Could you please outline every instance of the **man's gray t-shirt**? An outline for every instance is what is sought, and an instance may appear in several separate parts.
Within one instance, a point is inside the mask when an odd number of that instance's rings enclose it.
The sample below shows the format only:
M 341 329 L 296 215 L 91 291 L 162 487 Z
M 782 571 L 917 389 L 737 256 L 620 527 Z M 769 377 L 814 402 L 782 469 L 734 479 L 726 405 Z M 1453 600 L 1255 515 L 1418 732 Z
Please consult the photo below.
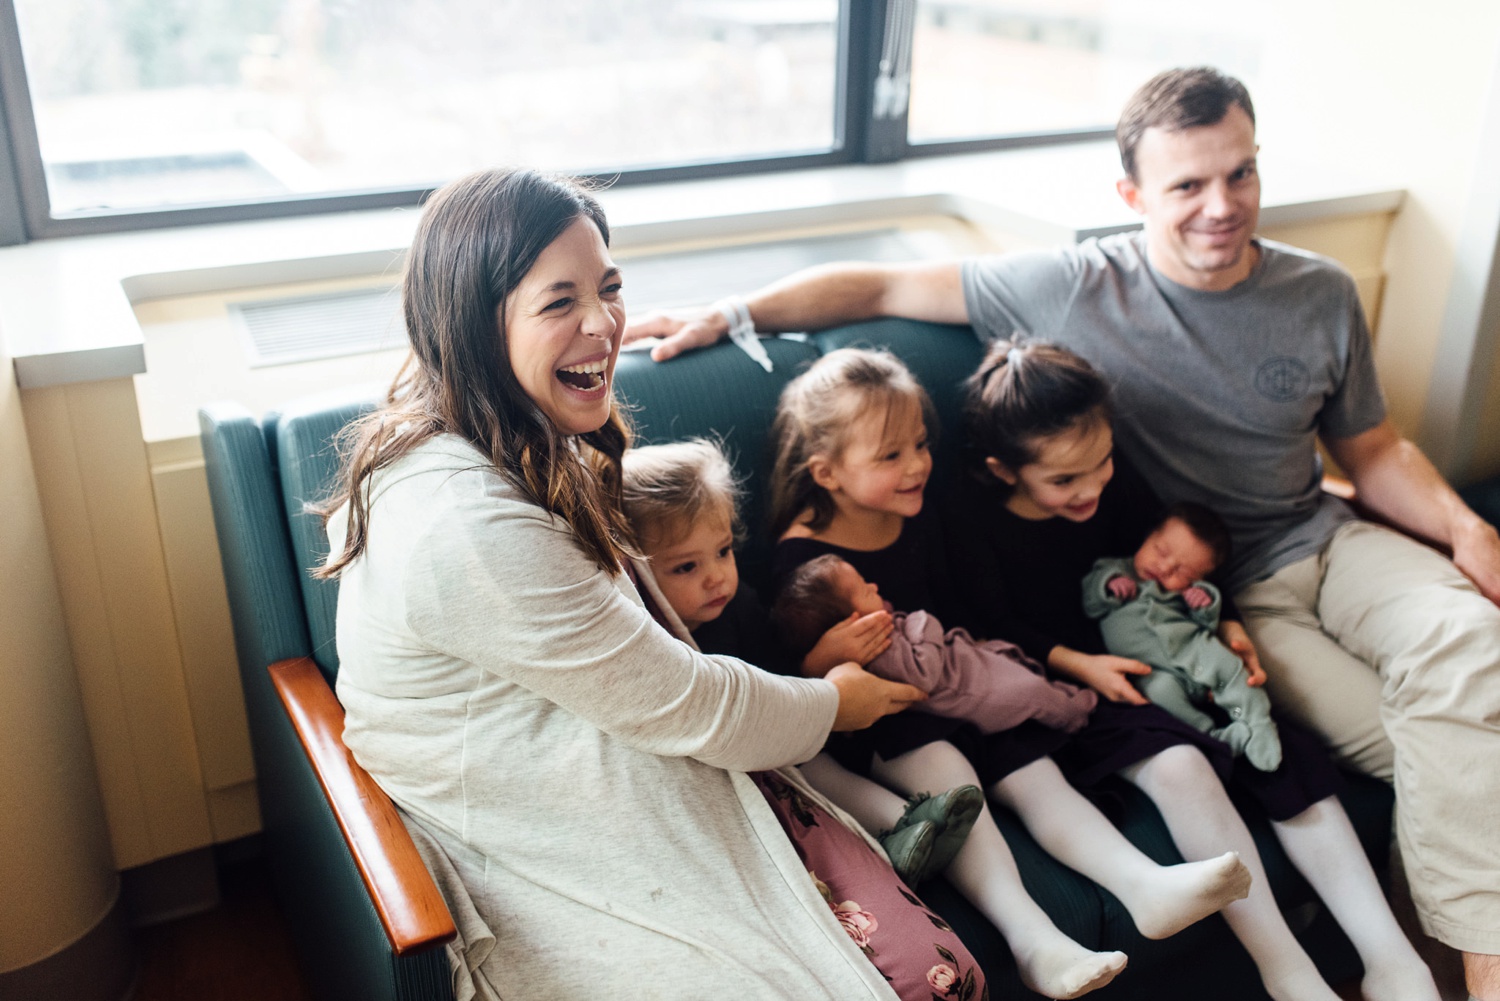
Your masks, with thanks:
M 1248 278 L 1225 292 L 1204 292 L 1176 284 L 1153 269 L 1146 259 L 1144 233 L 1134 231 L 1054 251 L 978 257 L 963 265 L 963 287 L 969 318 L 982 338 L 1041 339 L 1068 347 L 1093 363 L 1113 387 L 1118 444 L 1166 501 L 1189 500 L 1207 504 L 1224 518 L 1233 533 L 1234 555 L 1223 580 L 1230 593 L 1322 548 L 1339 525 L 1354 517 L 1347 505 L 1321 491 L 1322 464 L 1315 447 L 1317 437 L 1345 438 L 1371 429 L 1383 420 L 1386 409 L 1373 364 L 1367 325 L 1351 277 L 1328 258 L 1260 239 L 1261 258 Z

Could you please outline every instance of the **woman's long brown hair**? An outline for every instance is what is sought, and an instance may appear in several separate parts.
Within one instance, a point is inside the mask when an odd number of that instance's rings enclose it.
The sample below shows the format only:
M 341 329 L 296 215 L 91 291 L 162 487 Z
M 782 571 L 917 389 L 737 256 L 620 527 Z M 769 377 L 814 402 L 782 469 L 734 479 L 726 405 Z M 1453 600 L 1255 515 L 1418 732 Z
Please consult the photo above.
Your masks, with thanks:
M 620 459 L 630 441 L 630 430 L 615 402 L 603 427 L 575 438 L 562 434 L 523 389 L 512 370 L 505 338 L 507 299 L 545 249 L 576 219 L 590 219 L 608 244 L 609 226 L 597 201 L 573 179 L 520 170 L 494 170 L 474 174 L 447 185 L 429 199 L 413 241 L 403 280 L 403 311 L 412 350 L 379 409 L 349 425 L 342 434 L 343 468 L 336 492 L 316 510 L 326 518 L 346 502 L 350 509 L 344 548 L 314 574 L 334 578 L 360 556 L 368 542 L 371 476 L 437 435 L 456 434 L 478 449 L 527 499 L 567 522 L 581 547 L 600 568 L 612 574 L 621 570 L 629 534 L 620 502 Z

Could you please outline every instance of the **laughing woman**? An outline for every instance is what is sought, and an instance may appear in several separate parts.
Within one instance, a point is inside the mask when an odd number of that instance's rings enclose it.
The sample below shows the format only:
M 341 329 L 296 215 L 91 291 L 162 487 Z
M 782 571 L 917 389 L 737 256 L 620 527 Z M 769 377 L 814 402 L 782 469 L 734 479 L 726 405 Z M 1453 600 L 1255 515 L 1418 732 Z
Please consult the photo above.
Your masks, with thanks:
M 630 439 L 614 403 L 611 383 L 625 318 L 621 278 L 608 253 L 608 226 L 596 201 L 571 181 L 520 171 L 492 171 L 463 179 L 438 192 L 426 207 L 408 262 L 402 299 L 413 352 L 382 408 L 357 424 L 329 527 L 333 553 L 321 573 L 341 578 L 337 625 L 347 746 L 404 812 L 413 832 L 458 880 L 443 883 L 451 907 L 488 931 L 456 953 L 456 972 L 483 997 L 893 997 L 930 996 L 931 951 L 888 970 L 902 943 L 876 940 L 907 904 L 882 856 L 802 793 L 795 772 L 762 772 L 811 758 L 832 729 L 860 728 L 922 695 L 844 664 L 831 681 L 775 677 L 731 658 L 704 656 L 663 629 L 634 583 L 619 500 L 619 460 Z M 942 949 L 972 964 L 955 939 Z

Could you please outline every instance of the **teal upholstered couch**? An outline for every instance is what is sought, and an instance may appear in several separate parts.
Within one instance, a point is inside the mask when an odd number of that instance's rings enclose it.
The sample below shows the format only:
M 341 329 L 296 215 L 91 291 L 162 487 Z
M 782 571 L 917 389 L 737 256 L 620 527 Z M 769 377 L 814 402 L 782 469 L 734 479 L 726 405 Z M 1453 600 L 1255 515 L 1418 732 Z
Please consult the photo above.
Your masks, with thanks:
M 259 787 L 276 886 L 318 997 L 369 1000 L 450 997 L 442 944 L 452 932 L 448 917 L 392 810 L 338 742 L 342 715 L 328 687 L 337 671 L 332 625 L 337 584 L 313 581 L 302 569 L 319 563 L 326 549 L 320 528 L 301 505 L 322 494 L 337 462 L 328 439 L 370 400 L 311 400 L 258 420 L 232 404 L 206 408 L 201 415 L 204 447 L 255 748 Z M 766 342 L 776 370 L 766 374 L 735 348 L 721 345 L 660 366 L 629 352 L 620 361 L 616 382 L 645 441 L 658 442 L 711 432 L 721 436 L 751 488 L 746 522 L 752 529 L 740 562 L 751 581 L 763 573 L 769 546 L 761 532 L 771 414 L 782 385 L 821 351 L 852 344 L 887 345 L 908 363 L 933 395 L 944 429 L 957 428 L 958 383 L 978 361 L 980 347 L 969 329 L 887 320 L 829 331 L 801 342 L 785 338 Z M 1145 942 L 1112 896 L 1047 857 L 1013 817 L 998 815 L 1031 892 L 1065 932 L 1092 948 L 1126 950 L 1131 967 L 1097 998 L 1103 999 L 1264 998 L 1251 963 L 1216 916 L 1164 942 Z M 1278 897 L 1327 977 L 1341 981 L 1359 972 L 1352 951 L 1278 849 L 1263 818 L 1250 818 Z M 923 895 L 953 923 L 987 970 L 993 998 L 1027 998 L 998 934 L 941 880 L 923 887 Z M 1389 840 L 1390 791 L 1376 782 L 1353 780 L 1345 802 L 1372 858 L 1383 868 Z M 1122 783 L 1112 809 L 1119 826 L 1148 853 L 1164 863 L 1179 859 L 1153 806 Z M 955 451 L 952 434 L 937 441 L 938 466 L 951 465 Z

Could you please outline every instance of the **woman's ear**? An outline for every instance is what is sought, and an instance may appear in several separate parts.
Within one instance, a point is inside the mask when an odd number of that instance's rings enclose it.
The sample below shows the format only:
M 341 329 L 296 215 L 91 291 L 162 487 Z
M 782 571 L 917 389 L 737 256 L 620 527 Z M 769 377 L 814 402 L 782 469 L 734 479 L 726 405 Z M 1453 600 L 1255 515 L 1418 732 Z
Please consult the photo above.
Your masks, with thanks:
M 985 459 L 985 466 L 993 476 L 1011 486 L 1015 486 L 1017 482 L 1017 475 L 1007 466 L 995 457 L 991 456 Z
M 813 455 L 808 462 L 808 470 L 814 483 L 821 488 L 830 492 L 836 491 L 840 486 L 832 464 L 826 456 L 820 455 Z

